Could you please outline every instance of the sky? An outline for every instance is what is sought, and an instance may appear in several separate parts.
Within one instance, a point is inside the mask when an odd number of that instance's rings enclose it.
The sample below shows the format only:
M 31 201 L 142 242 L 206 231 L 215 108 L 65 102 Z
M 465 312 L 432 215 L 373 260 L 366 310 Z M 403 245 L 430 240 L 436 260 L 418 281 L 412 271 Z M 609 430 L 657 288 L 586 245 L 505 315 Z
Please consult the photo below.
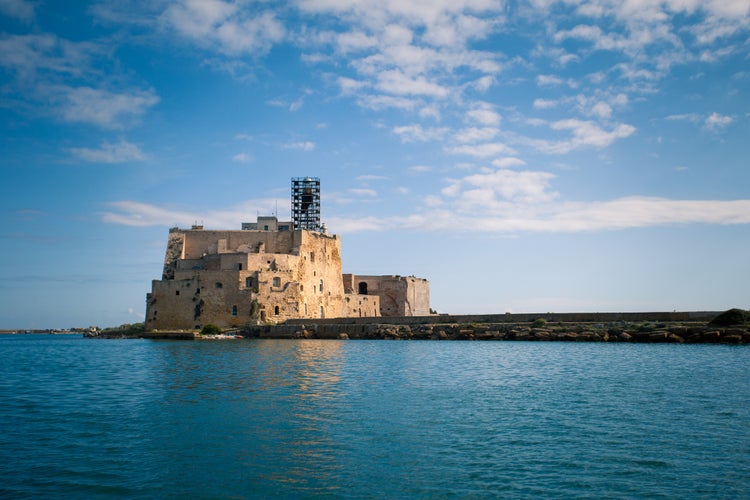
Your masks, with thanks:
M 415 275 L 430 280 L 432 307 L 442 313 L 669 311 L 750 309 L 750 0 L 256 0 L 112 0 L 90 1 L 0 0 L 0 245 L 0 328 L 65 328 L 90 325 L 109 326 L 142 321 L 151 280 L 160 278 L 169 227 L 200 224 L 213 229 L 235 229 L 263 214 L 289 220 L 290 178 L 301 176 L 320 177 L 323 223 L 341 237 L 344 273 Z

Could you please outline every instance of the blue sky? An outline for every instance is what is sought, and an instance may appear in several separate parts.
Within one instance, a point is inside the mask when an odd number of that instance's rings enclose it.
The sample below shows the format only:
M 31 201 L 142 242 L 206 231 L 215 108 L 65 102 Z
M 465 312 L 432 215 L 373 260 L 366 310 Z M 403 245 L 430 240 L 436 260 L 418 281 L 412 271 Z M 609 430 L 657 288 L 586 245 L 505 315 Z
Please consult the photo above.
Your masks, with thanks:
M 107 326 L 142 320 L 151 280 L 160 277 L 168 227 L 202 223 L 208 228 L 232 228 L 278 209 L 279 218 L 288 219 L 290 177 L 320 176 L 323 220 L 342 240 L 345 273 L 416 275 L 430 280 L 433 308 L 450 313 L 750 309 L 750 144 L 750 0 L 419 0 L 161 1 L 109 0 L 86 2 L 0 0 L 0 164 L 3 174 L 1 197 L 0 328 Z

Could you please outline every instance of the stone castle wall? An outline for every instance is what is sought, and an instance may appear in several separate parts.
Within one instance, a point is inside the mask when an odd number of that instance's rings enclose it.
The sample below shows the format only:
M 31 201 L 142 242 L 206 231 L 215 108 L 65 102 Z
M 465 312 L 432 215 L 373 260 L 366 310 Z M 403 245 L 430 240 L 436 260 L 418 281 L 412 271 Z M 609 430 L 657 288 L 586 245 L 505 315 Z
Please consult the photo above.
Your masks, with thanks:
M 169 329 L 197 329 L 210 322 L 224 328 L 239 327 L 254 322 L 281 322 L 293 318 L 367 317 L 380 315 L 380 297 L 345 293 L 342 280 L 340 239 L 336 236 L 307 231 L 205 231 L 201 229 L 185 230 L 171 229 L 169 237 L 162 280 L 154 280 L 147 298 L 146 328 L 150 330 Z
M 363 295 L 380 297 L 380 316 L 430 316 L 430 303 L 429 284 L 427 280 L 411 276 L 405 277 L 396 275 L 386 276 L 359 275 L 347 274 L 343 276 L 345 290 Z

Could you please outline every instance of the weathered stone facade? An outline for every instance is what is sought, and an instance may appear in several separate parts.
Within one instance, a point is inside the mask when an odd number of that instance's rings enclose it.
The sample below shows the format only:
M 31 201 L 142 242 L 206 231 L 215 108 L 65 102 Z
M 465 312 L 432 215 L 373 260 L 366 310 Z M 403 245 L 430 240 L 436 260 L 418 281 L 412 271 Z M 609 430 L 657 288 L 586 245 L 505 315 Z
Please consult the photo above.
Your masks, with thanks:
M 430 305 L 429 282 L 425 279 L 412 276 L 405 277 L 396 275 L 386 276 L 369 276 L 345 274 L 343 278 L 346 293 L 378 297 L 380 301 L 380 316 L 427 316 L 431 314 Z
M 381 300 L 386 299 L 388 315 L 404 315 L 429 314 L 429 283 L 419 278 L 384 277 L 370 276 L 356 278 L 380 293 L 359 293 L 349 287 L 345 290 L 342 269 L 340 240 L 338 236 L 304 230 L 289 231 L 290 223 L 278 222 L 275 217 L 261 217 L 257 223 L 243 224 L 244 230 L 204 230 L 200 225 L 188 230 L 176 228 L 170 229 L 162 279 L 152 281 L 152 290 L 147 297 L 146 328 L 150 330 L 197 329 L 210 323 L 226 328 L 261 323 L 277 323 L 294 318 L 331 318 L 380 316 L 382 309 Z

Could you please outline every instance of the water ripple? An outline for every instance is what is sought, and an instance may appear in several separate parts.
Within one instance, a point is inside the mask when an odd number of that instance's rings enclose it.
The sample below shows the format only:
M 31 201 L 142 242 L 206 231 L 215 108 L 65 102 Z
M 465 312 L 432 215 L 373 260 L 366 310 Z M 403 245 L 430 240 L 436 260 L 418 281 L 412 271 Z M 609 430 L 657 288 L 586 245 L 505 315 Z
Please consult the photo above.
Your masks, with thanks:
M 541 343 L 270 341 L 204 342 L 98 341 L 52 336 L 5 336 L 0 343 L 0 497 L 254 498 L 271 496 L 373 498 L 454 497 L 458 498 L 621 497 L 741 498 L 750 496 L 750 349 L 730 346 L 616 345 Z

